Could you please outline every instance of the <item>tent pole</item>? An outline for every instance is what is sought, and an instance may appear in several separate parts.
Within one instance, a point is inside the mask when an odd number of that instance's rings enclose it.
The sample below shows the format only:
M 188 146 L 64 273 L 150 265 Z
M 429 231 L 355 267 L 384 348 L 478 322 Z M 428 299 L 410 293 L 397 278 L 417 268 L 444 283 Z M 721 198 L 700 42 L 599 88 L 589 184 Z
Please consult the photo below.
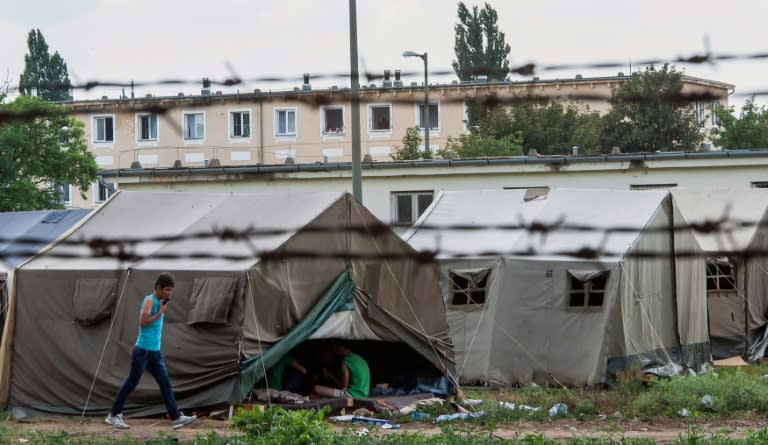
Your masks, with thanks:
M 677 342 L 680 346 L 681 354 L 683 351 L 683 347 L 682 338 L 679 327 L 679 312 L 677 288 L 676 250 L 675 242 L 674 209 L 671 194 L 666 197 L 665 207 L 668 209 L 670 253 L 670 257 L 672 282 L 672 297 L 675 317 L 673 317 Z

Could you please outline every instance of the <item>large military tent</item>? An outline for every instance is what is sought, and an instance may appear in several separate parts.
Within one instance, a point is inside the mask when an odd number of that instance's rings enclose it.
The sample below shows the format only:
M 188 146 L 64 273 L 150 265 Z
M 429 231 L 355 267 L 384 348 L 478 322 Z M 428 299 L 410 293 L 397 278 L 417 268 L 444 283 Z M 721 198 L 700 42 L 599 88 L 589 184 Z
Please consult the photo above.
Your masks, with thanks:
M 126 375 L 137 331 L 140 300 L 150 293 L 157 273 L 168 270 L 176 276 L 174 295 L 165 318 L 163 349 L 180 407 L 206 406 L 222 402 L 239 402 L 250 393 L 251 387 L 285 352 L 310 337 L 397 341 L 422 354 L 441 372 L 451 371 L 452 350 L 434 263 L 423 262 L 408 245 L 348 194 L 320 193 L 216 194 L 122 191 L 84 219 L 70 234 L 18 269 L 2 345 L 1 400 L 11 405 L 64 413 L 105 412 Z M 143 414 L 162 412 L 157 385 L 147 376 L 131 397 L 125 411 Z
M 689 251 L 698 248 L 692 233 L 671 234 L 673 208 L 667 191 L 579 190 L 573 189 L 443 191 L 404 237 L 415 249 L 439 252 L 440 278 L 455 354 L 456 374 L 461 381 L 504 385 L 516 383 L 549 382 L 578 385 L 610 382 L 619 371 L 642 370 L 670 375 L 686 366 L 695 369 L 710 359 L 702 258 L 680 258 L 673 261 L 676 246 Z
M 734 190 L 714 190 L 674 189 L 672 193 L 676 205 L 680 210 L 682 218 L 676 223 L 681 226 L 694 226 L 703 229 L 695 231 L 696 238 L 707 255 L 706 271 L 709 314 L 709 326 L 713 357 L 719 359 L 739 355 L 755 360 L 763 358 L 768 338 L 765 334 L 768 323 L 768 257 L 764 253 L 768 248 L 768 190 L 760 189 Z

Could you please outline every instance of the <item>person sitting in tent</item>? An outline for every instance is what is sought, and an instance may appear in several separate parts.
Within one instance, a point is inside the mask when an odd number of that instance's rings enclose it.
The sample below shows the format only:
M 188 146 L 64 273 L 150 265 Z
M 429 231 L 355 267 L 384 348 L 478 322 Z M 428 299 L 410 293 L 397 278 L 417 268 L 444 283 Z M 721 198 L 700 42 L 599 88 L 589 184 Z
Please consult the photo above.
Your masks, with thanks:
M 346 397 L 361 398 L 368 397 L 370 389 L 370 371 L 367 362 L 359 355 L 352 352 L 348 345 L 341 343 L 335 343 L 332 348 L 335 356 L 341 360 L 340 369 L 341 378 L 324 369 L 323 376 L 333 382 L 336 387 L 331 387 L 320 385 L 315 385 L 313 389 L 315 393 L 325 397 Z
M 294 357 L 290 353 L 283 356 L 275 365 L 271 367 L 267 373 L 267 387 L 280 391 L 283 390 L 295 393 L 300 393 L 308 372 L 307 368 Z

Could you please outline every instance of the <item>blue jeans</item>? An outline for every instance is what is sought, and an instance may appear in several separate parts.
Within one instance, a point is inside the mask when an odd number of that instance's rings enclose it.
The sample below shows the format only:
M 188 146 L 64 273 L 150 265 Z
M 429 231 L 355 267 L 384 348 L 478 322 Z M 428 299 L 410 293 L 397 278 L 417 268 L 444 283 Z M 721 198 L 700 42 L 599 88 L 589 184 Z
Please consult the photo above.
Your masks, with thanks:
M 115 415 L 121 413 L 127 398 L 130 394 L 137 386 L 146 368 L 150 373 L 158 383 L 163 401 L 172 420 L 179 418 L 180 414 L 174 397 L 170 380 L 161 351 L 150 351 L 135 346 L 131 358 L 131 366 L 129 375 L 121 387 L 111 408 L 111 414 Z

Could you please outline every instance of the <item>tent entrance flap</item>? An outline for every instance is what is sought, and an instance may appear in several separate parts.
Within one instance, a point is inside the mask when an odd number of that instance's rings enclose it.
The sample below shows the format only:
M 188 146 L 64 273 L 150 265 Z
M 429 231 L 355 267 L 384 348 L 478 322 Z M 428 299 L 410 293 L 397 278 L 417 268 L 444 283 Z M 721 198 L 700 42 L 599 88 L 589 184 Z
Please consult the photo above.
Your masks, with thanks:
M 429 339 L 408 329 L 402 324 L 385 311 L 369 300 L 367 303 L 369 317 L 380 324 L 399 338 L 405 343 L 431 362 L 436 368 L 442 371 L 448 371 L 453 374 L 455 371 L 455 365 L 452 359 L 448 357 L 445 352 L 445 348 L 442 348 L 433 341 L 431 345 Z
M 231 401 L 237 403 L 247 398 L 254 384 L 264 377 L 264 371 L 275 365 L 279 359 L 295 347 L 306 340 L 334 313 L 345 308 L 352 302 L 355 285 L 350 276 L 348 268 L 341 274 L 309 312 L 294 328 L 267 351 L 244 360 L 241 364 L 239 392 L 231 395 Z

